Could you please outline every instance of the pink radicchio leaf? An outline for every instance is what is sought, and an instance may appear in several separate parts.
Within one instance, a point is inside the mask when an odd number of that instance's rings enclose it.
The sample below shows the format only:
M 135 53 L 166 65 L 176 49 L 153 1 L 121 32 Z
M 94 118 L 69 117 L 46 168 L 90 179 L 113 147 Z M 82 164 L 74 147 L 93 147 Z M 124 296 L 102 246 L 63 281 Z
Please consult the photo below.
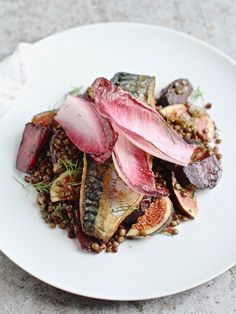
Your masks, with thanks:
M 77 96 L 67 95 L 64 103 L 60 109 L 59 109 L 55 119 L 63 128 L 67 135 L 77 148 L 84 152 L 92 155 L 95 160 L 102 163 L 110 157 L 117 137 L 108 120 L 100 115 L 92 102 Z
M 188 144 L 171 128 L 157 111 L 133 98 L 130 93 L 123 91 L 105 78 L 97 78 L 94 82 L 92 86 L 94 93 L 95 103 L 100 113 L 118 126 L 129 140 L 143 150 L 159 158 L 181 165 L 186 165 L 191 161 L 191 157 L 194 149 L 194 146 Z
M 142 194 L 150 196 L 156 196 L 156 197 L 168 195 L 168 190 L 164 187 L 155 188 L 155 178 L 153 173 L 151 169 L 151 163 L 149 163 L 147 154 L 131 142 L 120 132 L 118 127 L 113 126 L 118 134 L 118 138 L 113 151 L 112 156 L 115 167 L 118 174 L 125 183 L 134 190 Z

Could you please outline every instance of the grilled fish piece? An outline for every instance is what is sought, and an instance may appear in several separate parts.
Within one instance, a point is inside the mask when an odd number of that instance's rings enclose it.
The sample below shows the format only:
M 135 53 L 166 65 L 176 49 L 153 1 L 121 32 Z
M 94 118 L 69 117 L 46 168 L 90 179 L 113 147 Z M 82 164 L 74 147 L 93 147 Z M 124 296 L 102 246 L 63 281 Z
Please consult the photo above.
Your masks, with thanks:
M 102 165 L 97 163 L 88 155 L 84 155 L 84 163 L 81 186 L 80 197 L 80 218 L 83 231 L 87 234 L 102 240 L 106 241 L 114 234 L 121 222 L 137 208 L 142 198 L 142 195 L 134 191 L 125 184 L 119 177 L 111 161 L 108 161 Z
M 115 74 L 111 80 L 112 83 L 116 85 L 121 87 L 124 91 L 127 91 L 131 93 L 133 97 L 144 103 L 149 105 L 155 109 L 155 94 L 154 96 L 155 88 L 155 77 L 151 76 L 144 75 L 134 74 L 123 72 L 119 72 Z

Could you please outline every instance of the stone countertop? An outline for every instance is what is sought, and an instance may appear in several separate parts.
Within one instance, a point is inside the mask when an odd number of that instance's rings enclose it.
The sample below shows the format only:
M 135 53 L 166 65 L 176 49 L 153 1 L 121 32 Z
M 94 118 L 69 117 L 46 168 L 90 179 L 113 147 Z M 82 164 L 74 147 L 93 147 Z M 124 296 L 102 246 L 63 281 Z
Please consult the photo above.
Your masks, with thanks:
M 197 0 L 124 0 L 120 1 L 110 0 L 69 0 L 65 1 L 59 0 L 20 0 L 16 1 L 0 0 L 0 60 L 12 52 L 19 42 L 34 42 L 48 35 L 73 27 L 90 23 L 128 21 L 155 24 L 176 29 L 199 38 L 215 46 L 236 60 L 236 47 L 234 41 L 236 34 L 236 2 L 231 0 Z M 47 285 L 29 275 L 18 267 L 2 254 L 0 252 L 0 313 L 51 313 L 140 313 L 200 313 L 229 314 L 236 313 L 236 266 L 217 278 L 196 288 L 182 293 L 149 301 L 131 302 L 115 302 L 95 300 L 70 294 Z

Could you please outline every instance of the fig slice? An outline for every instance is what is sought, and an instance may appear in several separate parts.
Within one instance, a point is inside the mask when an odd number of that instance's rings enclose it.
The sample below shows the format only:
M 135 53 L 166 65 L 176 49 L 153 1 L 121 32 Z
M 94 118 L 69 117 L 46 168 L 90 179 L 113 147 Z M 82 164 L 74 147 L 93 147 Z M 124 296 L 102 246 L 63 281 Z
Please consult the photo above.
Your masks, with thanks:
M 69 200 L 73 197 L 73 193 L 75 193 L 79 194 L 80 180 L 79 171 L 75 171 L 67 170 L 58 176 L 53 182 L 50 189 L 50 196 L 51 202 L 56 202 L 60 201 Z
M 127 237 L 132 238 L 137 238 L 155 234 L 155 233 L 159 233 L 165 229 L 168 226 L 172 219 L 173 211 L 173 206 L 171 201 L 169 197 L 163 197 L 155 199 L 145 211 L 144 215 L 138 217 L 137 222 L 131 226 L 131 228 L 126 235 Z
M 208 148 L 205 145 L 201 144 L 197 144 L 195 148 L 193 154 L 191 158 L 193 162 L 200 161 L 210 156 L 210 152 Z
M 37 125 L 31 122 L 26 124 L 22 137 L 20 145 L 17 156 L 16 165 L 16 167 L 19 171 L 24 172 L 29 172 L 32 170 L 36 163 L 39 156 L 39 155 L 44 147 L 44 146 L 48 139 L 49 133 L 49 132 L 48 128 Z
M 167 121 L 171 122 L 175 124 L 189 128 L 194 128 L 199 138 L 203 141 L 207 141 L 209 142 L 213 140 L 215 133 L 215 126 L 212 120 L 204 109 L 193 105 L 188 106 L 183 104 L 174 104 L 163 108 L 159 111 L 161 115 L 167 119 Z
M 133 224 L 137 222 L 138 217 L 144 215 L 145 211 L 150 205 L 152 201 L 152 197 L 148 196 L 144 196 L 139 205 L 139 208 L 134 211 L 128 216 L 125 219 L 122 223 L 126 228 L 130 228 Z
M 57 124 L 57 123 L 54 119 L 55 116 L 57 112 L 56 108 L 55 110 L 51 110 L 42 112 L 37 114 L 38 115 L 33 116 L 32 121 L 34 123 L 37 125 L 48 127 L 51 126 L 56 126 Z
M 186 215 L 193 219 L 196 218 L 198 210 L 197 201 L 197 200 L 194 193 L 195 192 L 194 188 L 190 187 L 186 188 L 183 187 L 178 183 L 176 178 L 173 172 L 172 173 L 172 188 L 173 192 L 172 195 L 174 204 L 174 208 L 176 206 L 177 211 L 178 210 L 185 215 Z

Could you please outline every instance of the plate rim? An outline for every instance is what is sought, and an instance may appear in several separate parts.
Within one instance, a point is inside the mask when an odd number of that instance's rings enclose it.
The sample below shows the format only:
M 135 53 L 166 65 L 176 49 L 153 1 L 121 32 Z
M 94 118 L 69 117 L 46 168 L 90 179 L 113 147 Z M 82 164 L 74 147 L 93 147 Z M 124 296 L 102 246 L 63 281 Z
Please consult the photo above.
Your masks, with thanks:
M 82 28 L 111 27 L 117 27 L 121 26 L 126 27 L 139 27 L 153 29 L 157 29 L 164 32 L 168 32 L 196 43 L 201 46 L 209 49 L 215 53 L 222 58 L 227 60 L 236 70 L 236 62 L 233 58 L 229 56 L 224 52 L 210 44 L 198 38 L 193 36 L 171 28 L 157 25 L 153 24 L 144 23 L 122 22 L 106 22 L 100 23 L 87 24 L 74 27 L 61 31 L 55 33 L 41 39 L 31 44 L 30 49 L 35 49 L 46 41 L 52 38 L 58 37 L 67 33 L 78 30 Z M 163 297 L 172 295 L 186 291 L 197 287 L 221 275 L 225 272 L 231 268 L 236 265 L 236 260 L 228 264 L 215 274 L 209 276 L 203 280 L 187 285 L 187 284 L 179 290 L 177 289 L 173 289 L 168 293 L 159 294 L 158 296 L 146 296 L 142 298 L 122 297 L 123 298 L 116 297 L 112 297 L 99 296 L 92 293 L 88 294 L 75 292 L 60 285 L 50 283 L 45 280 L 38 277 L 37 275 L 33 274 L 23 266 L 22 267 L 21 262 L 16 262 L 14 257 L 10 257 L 5 251 L 0 248 L 1 252 L 8 258 L 16 265 L 29 274 L 40 281 L 49 285 L 53 287 L 72 294 L 95 299 L 111 301 L 136 301 L 149 300 Z M 15 106 L 13 103 L 13 107 L 9 109 L 0 120 L 4 120 L 6 116 L 10 115 L 12 110 L 14 110 Z M 23 86 L 21 94 L 25 87 Z

